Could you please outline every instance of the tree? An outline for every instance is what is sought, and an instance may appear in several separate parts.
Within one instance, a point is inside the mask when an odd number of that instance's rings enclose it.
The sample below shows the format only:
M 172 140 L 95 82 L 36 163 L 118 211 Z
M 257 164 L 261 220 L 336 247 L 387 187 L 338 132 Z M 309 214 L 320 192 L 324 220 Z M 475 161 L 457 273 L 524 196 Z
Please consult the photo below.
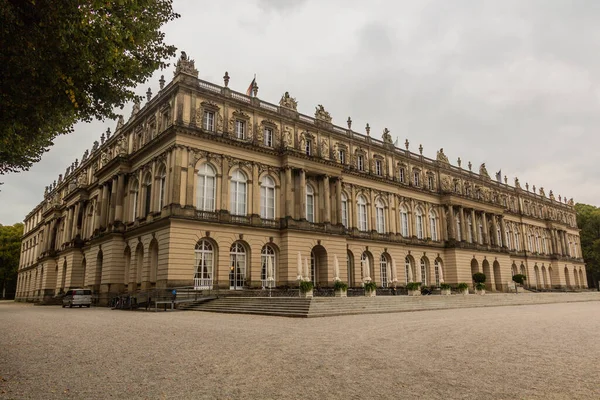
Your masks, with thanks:
M 589 287 L 598 288 L 598 283 L 600 280 L 600 208 L 590 205 L 578 203 L 574 206 L 577 214 L 577 225 L 581 230 L 580 234 L 581 246 L 584 260 L 586 264 L 587 278 Z
M 0 223 L 0 298 L 14 298 L 17 279 L 17 274 L 20 256 L 21 244 L 21 238 L 23 234 L 23 223 L 18 223 L 12 226 L 2 226 Z
M 165 60 L 175 55 L 176 47 L 164 44 L 164 33 L 159 30 L 163 24 L 180 16 L 172 11 L 172 0 L 125 0 L 111 1 L 89 0 L 0 0 L 0 45 L 2 49 L 0 107 L 0 174 L 29 169 L 53 143 L 52 140 L 59 135 L 71 132 L 74 122 L 116 117 L 115 108 L 122 108 L 128 102 L 137 98 L 132 88 L 148 79 L 156 69 L 167 67 Z
M 526 276 L 522 274 L 514 274 L 512 278 L 513 281 L 518 284 L 523 285 L 526 279 Z M 515 293 L 518 293 L 518 286 L 515 285 Z

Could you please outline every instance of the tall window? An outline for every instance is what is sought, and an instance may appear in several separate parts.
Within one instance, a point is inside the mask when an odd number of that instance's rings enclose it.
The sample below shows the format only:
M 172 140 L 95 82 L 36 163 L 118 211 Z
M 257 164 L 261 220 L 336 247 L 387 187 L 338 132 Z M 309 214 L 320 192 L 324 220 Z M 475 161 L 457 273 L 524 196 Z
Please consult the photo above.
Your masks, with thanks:
M 545 233 L 544 231 L 542 238 L 542 246 L 543 252 L 544 254 L 548 254 L 547 247 L 547 243 Z
M 261 183 L 261 218 L 266 219 L 275 219 L 275 184 L 273 179 L 266 175 Z
M 456 237 L 458 241 L 462 241 L 462 236 L 461 223 L 459 215 L 456 215 L 455 219 L 456 221 Z
M 367 231 L 367 213 L 366 200 L 363 195 L 359 195 L 357 202 L 358 229 L 361 231 Z
M 166 170 L 164 166 L 161 166 L 158 176 L 159 184 L 159 189 L 158 208 L 159 212 L 164 207 L 165 203 L 166 181 Z
M 498 246 L 502 246 L 502 238 L 501 231 L 500 227 L 497 227 L 496 234 L 497 232 L 497 244 Z
M 194 284 L 195 289 L 212 289 L 213 279 L 213 246 L 206 240 L 201 240 L 196 244 L 195 253 L 195 261 Z
M 230 249 L 230 268 L 229 275 L 230 289 L 241 289 L 245 285 L 246 269 L 246 252 L 244 246 L 238 242 L 234 242 Z
M 138 208 L 139 194 L 139 190 L 138 188 L 139 184 L 137 179 L 133 179 L 132 183 L 131 183 L 132 205 L 132 221 L 134 221 L 137 217 L 138 211 L 137 213 Z
M 440 270 L 441 266 L 437 259 L 434 262 L 435 281 L 436 288 L 440 286 Z
M 383 202 L 379 199 L 378 199 L 375 206 L 376 208 L 376 229 L 378 233 L 383 234 L 385 233 L 385 211 Z
M 315 209 L 314 200 L 314 191 L 312 186 L 308 185 L 306 187 L 306 219 L 310 222 L 315 222 L 315 218 L 314 213 Z
M 387 257 L 383 253 L 380 258 L 380 264 L 381 284 L 383 288 L 389 287 L 388 286 L 388 280 L 392 277 L 388 277 L 387 271 L 388 263 Z
M 312 140 L 311 138 L 306 138 L 305 153 L 305 154 L 310 156 L 312 153 Z
M 402 206 L 401 211 L 400 209 L 401 229 L 401 234 L 404 238 L 409 236 L 408 221 L 408 213 L 406 209 Z
M 431 238 L 432 240 L 436 241 L 438 240 L 437 227 L 437 219 L 435 213 L 431 210 L 429 214 L 430 226 L 430 232 Z
M 357 167 L 359 171 L 364 171 L 364 166 L 365 168 L 364 161 L 364 156 L 362 155 L 358 155 L 357 160 Z
M 150 174 L 147 174 L 144 181 L 144 216 L 147 216 L 151 211 L 152 186 L 152 179 Z
M 404 167 L 400 167 L 399 170 L 399 181 L 403 183 L 405 183 L 405 171 Z
M 515 227 L 515 234 L 514 232 L 515 238 L 515 249 L 516 251 L 520 251 L 520 235 L 518 231 L 516 230 L 519 228 Z
M 265 245 L 261 252 L 261 277 L 262 287 L 275 287 L 275 264 L 275 251 L 269 245 Z
M 417 236 L 418 239 L 422 239 L 424 238 L 423 225 L 423 218 L 421 210 L 418 207 L 415 212 L 415 213 Z
M 405 271 L 406 283 L 413 281 L 414 277 L 412 277 L 412 266 L 411 261 L 409 257 L 405 257 Z
M 215 200 L 216 178 L 216 174 L 213 167 L 206 163 L 201 165 L 198 172 L 197 196 L 196 201 L 196 209 L 204 211 L 215 211 Z
M 348 228 L 348 203 L 347 196 L 343 193 L 342 192 L 341 199 L 341 222 L 344 227 Z
M 481 244 L 483 244 L 483 227 L 481 219 L 479 222 L 478 231 L 478 242 Z
M 204 130 L 210 131 L 213 132 L 214 130 L 214 119 L 215 115 L 214 112 L 210 111 L 205 111 L 203 117 L 203 126 Z
M 341 164 L 346 164 L 346 153 L 344 149 L 339 149 L 338 156 L 339 154 L 339 159 Z
M 414 171 L 413 174 L 413 182 L 415 187 L 419 187 L 420 185 L 420 175 L 419 171 Z
M 428 176 L 428 180 L 427 178 L 428 184 L 428 189 L 430 190 L 434 190 L 434 180 L 433 176 L 429 175 Z
M 511 239 L 512 233 L 509 229 L 511 228 L 507 228 L 506 232 L 505 230 L 506 242 L 506 246 L 508 249 L 512 249 L 512 241 Z
M 245 121 L 237 120 L 236 119 L 235 126 L 236 138 L 241 140 L 245 140 L 246 136 L 246 125 Z
M 273 131 L 271 128 L 265 127 L 264 130 L 263 138 L 264 142 L 264 145 L 268 147 L 272 147 L 273 145 Z
M 246 206 L 246 184 L 247 179 L 244 173 L 238 169 L 239 170 L 234 171 L 231 178 L 230 189 L 230 210 L 231 214 L 236 215 L 247 215 Z
M 421 282 L 424 286 L 428 284 L 427 277 L 427 273 L 426 262 L 424 258 L 421 258 L 420 263 Z
M 379 176 L 383 175 L 382 174 L 382 164 L 381 160 L 376 160 L 375 163 L 375 174 Z

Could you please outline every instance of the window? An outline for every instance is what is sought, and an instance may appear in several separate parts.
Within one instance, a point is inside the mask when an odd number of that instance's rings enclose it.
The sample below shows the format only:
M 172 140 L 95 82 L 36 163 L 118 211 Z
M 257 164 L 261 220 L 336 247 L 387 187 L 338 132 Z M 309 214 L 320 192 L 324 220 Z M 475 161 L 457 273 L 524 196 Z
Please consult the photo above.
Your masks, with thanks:
M 512 249 L 512 245 L 511 240 L 512 233 L 510 230 L 506 230 L 505 232 L 506 240 L 506 246 L 508 249 Z
M 515 230 L 515 234 L 514 232 L 515 238 L 515 249 L 516 251 L 520 251 L 520 233 Z M 516 229 L 518 228 L 514 228 Z
M 481 244 L 483 244 L 483 226 L 481 220 L 479 221 L 478 232 L 478 242 Z
M 246 183 L 247 179 L 244 173 L 238 169 L 239 170 L 234 171 L 231 178 L 230 187 L 230 210 L 231 214 L 236 215 L 246 215 Z
M 399 170 L 399 180 L 401 183 L 405 183 L 405 169 L 402 167 L 400 167 Z
M 471 217 L 472 216 L 467 216 L 468 231 L 467 232 L 467 239 L 469 243 L 473 243 L 473 236 L 472 232 L 473 224 Z
M 205 111 L 203 117 L 203 129 L 209 131 L 214 132 L 214 116 L 215 116 L 214 112 L 210 111 Z
M 497 244 L 498 246 L 502 246 L 502 240 L 501 231 L 500 227 L 497 227 Z
M 385 213 L 384 205 L 381 200 L 377 200 L 376 205 L 376 228 L 377 232 L 381 234 L 385 234 L 385 218 L 384 211 Z
M 133 222 L 137 217 L 137 211 L 139 196 L 138 186 L 139 184 L 137 179 L 134 179 L 131 184 L 132 204 L 132 212 L 131 216 Z
M 159 187 L 158 210 L 161 211 L 165 204 L 166 178 L 166 170 L 164 166 L 162 166 L 159 171 Z
M 441 266 L 437 259 L 434 262 L 435 281 L 436 288 L 440 286 L 440 272 Z
M 306 141 L 305 154 L 310 156 L 312 153 L 312 140 L 311 138 L 307 138 Z
M 418 239 L 422 239 L 424 238 L 423 225 L 423 219 L 421 209 L 417 208 L 415 213 L 416 223 L 417 237 Z
M 413 180 L 414 186 L 418 187 L 420 186 L 420 182 L 419 178 L 420 176 L 419 171 L 414 171 L 413 176 Z
M 529 251 L 533 252 L 534 250 L 533 239 L 533 235 L 530 233 L 528 236 Z
M 341 164 L 346 164 L 346 153 L 344 149 L 339 149 L 338 153 L 339 155 L 339 159 Z
M 357 160 L 357 167 L 359 171 L 364 171 L 364 156 L 362 155 L 358 155 Z
M 144 185 L 144 216 L 147 216 L 151 211 L 152 186 L 152 182 L 151 175 L 147 174 L 145 178 Z
M 429 175 L 428 178 L 428 189 L 430 190 L 434 190 L 434 180 L 433 176 Z
M 268 147 L 272 147 L 273 145 L 273 130 L 270 128 L 266 127 L 265 129 L 264 127 L 264 132 L 263 137 L 264 141 L 264 145 Z
M 436 219 L 437 219 L 435 214 L 432 210 L 429 215 L 430 223 L 430 231 L 431 239 L 435 241 L 439 240 L 438 239 L 437 230 L 437 223 Z
M 424 258 L 421 258 L 420 263 L 421 276 L 421 280 L 422 286 L 426 286 L 428 284 L 427 279 L 427 271 L 426 262 Z
M 245 284 L 246 270 L 246 252 L 244 247 L 240 242 L 235 242 L 230 249 L 230 265 L 229 278 L 230 290 L 242 289 Z
M 407 257 L 405 257 L 405 271 L 406 283 L 412 282 L 413 280 L 412 271 L 412 267 L 411 260 Z
M 341 199 L 341 221 L 342 225 L 346 228 L 348 228 L 348 205 L 347 196 L 343 193 L 342 192 Z
M 272 247 L 265 245 L 261 252 L 261 279 L 262 287 L 274 287 L 275 279 L 275 253 Z
M 213 277 L 213 246 L 206 240 L 201 240 L 196 244 L 195 251 L 195 261 L 194 284 L 194 289 L 212 289 Z
M 361 231 L 367 231 L 367 217 L 366 200 L 364 196 L 360 195 L 357 200 L 357 207 L 358 225 L 358 229 Z
M 375 174 L 379 176 L 383 175 L 382 174 L 382 161 L 380 160 L 376 160 L 375 163 Z
M 545 233 L 542 237 L 542 246 L 543 252 L 544 254 L 548 254 L 547 247 L 547 243 L 545 235 Z
M 462 241 L 462 234 L 461 227 L 461 223 L 459 215 L 458 214 L 455 218 L 456 222 L 456 238 L 458 241 Z
M 237 120 L 236 119 L 235 126 L 236 138 L 241 140 L 245 140 L 246 136 L 246 125 L 245 121 Z
M 261 183 L 261 218 L 266 219 L 275 219 L 275 184 L 273 179 L 266 175 Z
M 307 185 L 306 190 L 306 219 L 310 222 L 315 222 L 314 209 L 314 191 L 312 187 L 313 186 Z
M 407 211 L 403 206 L 400 211 L 401 225 L 401 234 L 404 238 L 409 236 L 408 221 L 408 215 Z
M 387 271 L 388 267 L 388 262 L 387 258 L 383 253 L 380 258 L 380 264 L 381 284 L 383 288 L 389 287 L 388 286 L 388 280 L 392 277 L 388 277 Z
M 198 183 L 197 188 L 196 209 L 204 211 L 215 211 L 215 200 L 216 178 L 216 174 L 211 165 L 204 163 L 206 164 L 201 165 L 198 172 Z
M 454 191 L 455 193 L 459 193 L 459 183 L 455 181 L 454 184 Z

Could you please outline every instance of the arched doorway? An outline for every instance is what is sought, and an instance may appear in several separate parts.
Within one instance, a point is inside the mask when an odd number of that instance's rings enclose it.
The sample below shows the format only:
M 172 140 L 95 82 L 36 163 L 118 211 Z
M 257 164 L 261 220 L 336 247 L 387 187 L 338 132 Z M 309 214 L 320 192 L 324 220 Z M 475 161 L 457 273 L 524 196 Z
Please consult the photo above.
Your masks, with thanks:
M 214 267 L 214 261 L 216 258 L 214 253 L 215 249 L 210 241 L 202 239 L 195 245 L 195 259 L 194 282 L 194 290 L 212 289 L 213 285 Z
M 526 273 L 526 269 L 523 263 L 522 265 L 521 263 L 520 268 L 520 274 L 526 276 L 526 281 L 527 286 L 529 286 L 529 282 L 528 280 L 529 278 Z
M 368 281 L 366 280 L 374 281 L 375 277 L 374 276 L 374 262 L 372 254 L 368 251 L 364 251 L 361 255 L 361 275 L 363 282 Z
M 135 284 L 140 285 L 142 281 L 143 277 L 142 275 L 143 271 L 143 267 L 144 251 L 142 243 L 141 242 L 137 244 L 136 251 L 136 277 Z
M 392 280 L 391 271 L 391 260 L 388 253 L 382 253 L 380 257 L 379 263 L 379 267 L 381 279 L 381 287 L 385 288 L 389 287 Z
M 230 259 L 229 282 L 229 290 L 241 290 L 245 285 L 247 266 L 247 252 L 245 246 L 240 242 L 238 241 L 233 243 L 230 249 Z
M 82 261 L 82 287 L 86 287 L 86 261 L 85 256 Z
M 487 289 L 491 291 L 491 290 L 496 287 L 493 285 L 493 278 L 488 259 L 484 259 L 482 263 L 482 270 L 486 277 L 486 281 L 485 285 Z
M 574 284 L 576 288 L 579 288 L 580 286 L 579 278 L 577 272 L 575 268 L 573 272 L 574 274 Z
M 551 266 L 549 266 L 548 269 L 549 282 L 550 288 L 553 288 L 554 283 L 553 282 L 553 270 Z
M 441 286 L 440 285 L 443 281 L 444 276 L 442 268 L 442 262 L 440 258 L 437 258 L 434 262 L 434 276 L 436 288 L 437 287 Z
M 123 284 L 127 287 L 128 287 L 130 280 L 130 276 L 131 254 L 131 250 L 129 246 L 128 245 L 125 249 L 124 254 L 124 269 Z
M 268 245 L 264 245 L 261 251 L 261 284 L 263 288 L 272 287 L 276 286 L 277 271 L 276 273 L 277 268 L 275 250 L 273 247 L 267 244 Z
M 479 266 L 478 262 L 474 257 L 471 261 L 471 279 L 472 281 L 472 277 L 475 273 L 479 272 Z
M 311 274 L 311 279 L 314 285 L 324 286 L 328 286 L 328 258 L 327 253 L 325 249 L 322 245 L 315 245 L 311 251 L 311 258 L 310 262 Z
M 580 287 L 584 288 L 583 287 L 585 286 L 585 282 L 583 273 L 581 269 L 579 271 L 579 279 Z
M 493 272 L 494 276 L 495 288 L 498 291 L 503 291 L 502 282 L 501 272 L 499 263 L 496 259 L 493 264 Z
M 513 263 L 511 267 L 511 270 L 512 276 L 519 274 L 518 273 L 517 267 L 515 263 Z
M 565 282 L 567 287 L 571 287 L 570 276 L 569 271 L 567 266 L 565 266 L 564 271 L 565 278 Z
M 414 258 L 410 255 L 409 255 L 405 257 L 405 271 L 406 283 L 413 282 L 415 282 L 417 278 L 416 276 L 415 263 Z
M 355 278 L 354 263 L 354 259 L 353 254 L 349 249 L 347 252 L 347 264 L 348 282 L 348 286 L 350 287 L 354 287 L 355 285 Z
M 425 257 L 421 257 L 419 264 L 419 281 L 421 282 L 422 286 L 426 286 L 430 285 L 429 272 L 429 260 Z
M 67 271 L 67 263 L 66 259 L 65 259 L 63 264 L 61 280 L 60 292 L 63 293 L 65 292 L 66 277 Z
M 534 273 L 536 289 L 539 289 L 540 287 L 540 283 L 539 268 L 536 263 L 536 265 L 534 267 Z
M 541 270 L 542 276 L 542 280 L 543 288 L 547 288 L 548 287 L 547 274 L 546 268 L 543 264 Z
M 99 291 L 101 283 L 102 276 L 103 262 L 103 253 L 101 249 L 98 253 L 97 257 L 95 274 L 94 285 L 94 290 Z
M 158 268 L 158 243 L 156 239 L 153 239 L 150 244 L 149 249 L 149 277 L 148 279 L 153 286 L 155 286 L 157 278 Z

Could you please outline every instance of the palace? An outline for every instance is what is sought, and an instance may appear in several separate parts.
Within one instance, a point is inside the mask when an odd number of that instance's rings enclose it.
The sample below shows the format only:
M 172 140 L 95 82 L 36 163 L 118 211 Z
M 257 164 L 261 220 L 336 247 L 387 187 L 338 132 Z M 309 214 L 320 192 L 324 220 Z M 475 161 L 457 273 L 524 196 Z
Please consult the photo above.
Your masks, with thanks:
M 396 147 L 388 130 L 384 128 L 381 140 L 373 136 L 367 123 L 365 135 L 353 131 L 350 117 L 345 128 L 333 124 L 331 115 L 319 104 L 313 118 L 297 112 L 297 101 L 286 91 L 277 106 L 259 99 L 256 83 L 250 96 L 230 90 L 227 72 L 222 86 L 200 80 L 194 62 L 183 53 L 176 66 L 173 80 L 167 85 L 161 76 L 158 96 L 148 91 L 145 106 L 137 102 L 127 123 L 121 116 L 112 135 L 110 130 L 44 191 L 44 200 L 26 216 L 16 298 L 22 301 L 43 301 L 71 288 L 86 287 L 101 295 L 186 286 L 202 289 L 242 290 L 270 285 L 277 287 L 298 287 L 298 277 L 307 271 L 316 286 L 333 286 L 334 270 L 351 287 L 358 287 L 369 277 L 380 287 L 401 286 L 412 280 L 428 286 L 466 282 L 471 286 L 474 271 L 486 273 L 488 291 L 505 291 L 514 274 L 523 273 L 530 287 L 571 289 L 588 286 L 573 202 L 540 190 L 508 185 L 506 177 L 490 178 L 483 163 L 477 171 L 451 164 L 441 148 L 435 160 L 410 151 L 408 140 L 403 148 Z

